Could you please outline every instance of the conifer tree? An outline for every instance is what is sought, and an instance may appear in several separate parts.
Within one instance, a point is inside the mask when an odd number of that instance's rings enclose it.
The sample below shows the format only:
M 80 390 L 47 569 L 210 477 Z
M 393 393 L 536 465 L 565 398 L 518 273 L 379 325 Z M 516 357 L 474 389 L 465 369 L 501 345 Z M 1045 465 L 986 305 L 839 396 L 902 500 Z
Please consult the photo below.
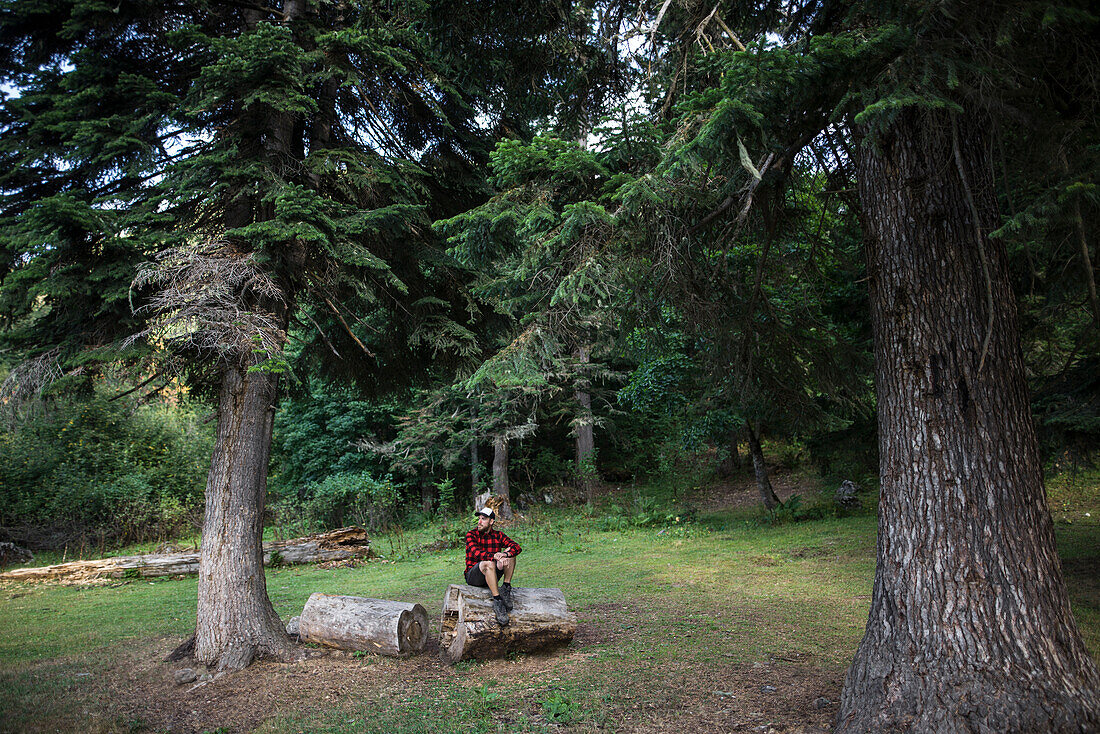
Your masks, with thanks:
M 878 563 L 867 630 L 846 679 L 836 726 L 837 731 L 1090 731 L 1100 726 L 1100 677 L 1078 633 L 1066 596 L 1045 498 L 1003 239 L 989 237 L 999 227 L 990 146 L 995 119 L 1011 114 L 1035 136 L 1041 121 L 1047 130 L 1077 130 L 1096 108 L 1095 44 L 1086 40 L 1097 19 L 1081 5 L 924 3 L 826 2 L 784 4 L 783 18 L 771 14 L 780 4 L 739 4 L 728 14 L 749 48 L 707 62 L 685 53 L 670 75 L 684 89 L 689 57 L 706 84 L 696 98 L 709 107 L 681 120 L 686 144 L 666 172 L 704 185 L 684 187 L 700 198 L 695 227 L 717 225 L 783 195 L 799 156 L 814 155 L 822 169 L 855 185 L 864 233 L 875 348 L 882 486 Z
M 593 360 L 593 349 L 605 349 L 614 338 L 616 288 L 620 288 L 614 253 L 612 219 L 606 207 L 614 190 L 613 174 L 600 160 L 602 154 L 569 141 L 550 136 L 536 136 L 532 141 L 504 140 L 490 156 L 496 194 L 482 206 L 436 224 L 447 237 L 454 256 L 478 274 L 472 287 L 479 296 L 512 319 L 514 326 L 501 350 L 471 378 L 471 385 L 484 381 L 490 391 L 507 390 L 517 397 L 529 397 L 532 390 L 544 390 L 543 403 L 557 391 L 572 397 L 573 405 L 567 410 L 575 437 L 577 477 L 591 502 L 594 490 L 594 453 L 592 392 L 597 382 L 610 376 L 607 367 Z M 606 150 L 618 150 L 612 142 Z
M 0 70 L 22 96 L 7 106 L 3 144 L 6 269 L 2 286 L 12 322 L 25 330 L 29 354 L 62 347 L 68 360 L 135 330 L 184 360 L 192 379 L 218 396 L 218 431 L 207 488 L 194 657 L 222 668 L 243 667 L 258 655 L 287 656 L 288 641 L 266 594 L 260 556 L 263 502 L 278 382 L 289 366 L 284 349 L 292 323 L 312 324 L 312 356 L 324 352 L 339 369 L 369 375 L 409 369 L 394 353 L 422 364 L 434 354 L 473 354 L 466 310 L 447 298 L 461 288 L 432 239 L 430 220 L 473 204 L 483 188 L 475 175 L 494 134 L 479 119 L 499 129 L 522 128 L 528 119 L 554 112 L 553 90 L 569 61 L 547 52 L 552 31 L 563 39 L 577 20 L 568 4 L 460 3 L 287 1 L 263 5 L 219 1 L 166 4 L 139 0 L 112 7 L 84 0 L 20 1 L 6 5 L 0 17 Z M 76 288 L 62 280 L 68 272 L 80 284 L 99 268 L 109 288 Z M 126 281 L 133 279 L 134 304 L 144 325 L 124 312 Z M 152 262 L 133 277 L 137 260 Z

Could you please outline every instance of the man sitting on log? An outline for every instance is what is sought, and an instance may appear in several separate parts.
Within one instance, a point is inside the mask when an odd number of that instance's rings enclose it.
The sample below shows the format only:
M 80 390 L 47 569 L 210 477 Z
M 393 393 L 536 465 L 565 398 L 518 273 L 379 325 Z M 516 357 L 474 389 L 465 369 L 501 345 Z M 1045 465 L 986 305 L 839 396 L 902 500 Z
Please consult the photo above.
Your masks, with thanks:
M 508 613 L 513 607 L 511 581 L 515 568 L 515 558 L 521 551 L 521 547 L 501 532 L 493 529 L 495 514 L 491 508 L 485 507 L 476 512 L 477 528 L 468 532 L 466 536 L 466 581 L 470 586 L 488 587 L 493 597 L 494 616 L 500 626 L 506 626 L 510 620 Z

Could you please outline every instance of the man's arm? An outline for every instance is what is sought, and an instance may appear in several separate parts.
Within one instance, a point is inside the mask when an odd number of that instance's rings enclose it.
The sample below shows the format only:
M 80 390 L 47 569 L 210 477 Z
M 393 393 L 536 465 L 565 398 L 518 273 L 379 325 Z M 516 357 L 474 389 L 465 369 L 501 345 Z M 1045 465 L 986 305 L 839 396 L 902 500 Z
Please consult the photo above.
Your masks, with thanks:
M 522 550 L 519 544 L 502 533 L 501 536 L 504 552 L 509 556 L 514 557 L 518 555 Z

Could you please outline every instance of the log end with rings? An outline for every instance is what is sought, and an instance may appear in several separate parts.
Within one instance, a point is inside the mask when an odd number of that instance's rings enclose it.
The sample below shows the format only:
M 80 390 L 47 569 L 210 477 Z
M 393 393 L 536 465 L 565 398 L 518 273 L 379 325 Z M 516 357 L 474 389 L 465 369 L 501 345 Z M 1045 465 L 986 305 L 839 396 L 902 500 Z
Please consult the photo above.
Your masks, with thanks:
M 422 652 L 427 642 L 429 633 L 428 617 L 425 608 L 420 604 L 350 596 L 343 596 L 313 593 L 306 604 L 299 620 L 299 637 L 304 642 L 312 642 L 339 649 L 368 652 L 391 657 L 406 657 Z

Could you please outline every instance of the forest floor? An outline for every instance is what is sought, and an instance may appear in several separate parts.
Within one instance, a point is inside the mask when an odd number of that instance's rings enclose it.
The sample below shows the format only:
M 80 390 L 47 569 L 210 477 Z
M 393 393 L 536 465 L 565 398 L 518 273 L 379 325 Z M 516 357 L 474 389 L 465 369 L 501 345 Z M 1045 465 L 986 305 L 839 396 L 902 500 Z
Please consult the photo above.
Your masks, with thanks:
M 874 567 L 875 519 L 871 514 L 773 525 L 761 521 L 755 484 L 742 479 L 683 491 L 661 515 L 634 507 L 614 516 L 575 509 L 532 509 L 525 520 L 505 530 L 523 545 L 516 584 L 561 587 L 580 624 L 572 645 L 557 653 L 451 666 L 442 663 L 434 643 L 420 656 L 401 660 L 306 648 L 310 657 L 291 663 L 268 661 L 204 682 L 175 685 L 174 673 L 186 664 L 162 662 L 194 625 L 195 579 L 120 582 L 93 587 L 5 584 L 0 591 L 0 731 L 163 732 L 678 732 L 829 732 L 843 678 L 865 624 Z M 453 537 L 465 519 L 449 524 L 376 540 L 384 558 L 351 568 L 284 568 L 267 573 L 268 592 L 283 618 L 298 614 L 310 592 L 319 591 L 416 601 L 426 606 L 436 634 L 446 585 L 461 580 L 461 549 L 426 550 L 433 538 Z M 1074 609 L 1094 656 L 1100 653 L 1100 524 L 1083 521 L 1058 524 L 1059 540 Z M 798 474 L 780 474 L 774 482 L 781 499 L 797 493 L 811 503 L 817 488 Z M 695 521 L 677 520 L 677 506 L 696 508 Z

